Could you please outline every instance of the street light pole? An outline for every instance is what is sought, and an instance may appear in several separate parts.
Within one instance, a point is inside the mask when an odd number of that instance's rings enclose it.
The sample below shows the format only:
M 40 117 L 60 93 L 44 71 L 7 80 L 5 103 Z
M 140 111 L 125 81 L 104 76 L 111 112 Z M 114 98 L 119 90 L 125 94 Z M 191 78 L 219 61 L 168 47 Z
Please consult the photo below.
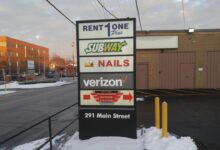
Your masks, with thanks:
M 9 69 L 9 75 L 11 75 L 11 53 L 9 51 L 8 55 L 8 59 Z
M 44 56 L 44 79 L 45 77 L 45 54 Z

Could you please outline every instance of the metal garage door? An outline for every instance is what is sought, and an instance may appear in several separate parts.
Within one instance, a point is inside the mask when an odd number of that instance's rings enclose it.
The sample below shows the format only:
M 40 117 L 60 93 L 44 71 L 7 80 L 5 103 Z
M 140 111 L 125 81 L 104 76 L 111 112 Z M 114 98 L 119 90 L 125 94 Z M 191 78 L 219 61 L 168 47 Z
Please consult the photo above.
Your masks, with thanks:
M 136 88 L 139 89 L 147 89 L 148 87 L 148 63 L 137 63 L 136 70 Z
M 184 88 L 194 88 L 194 71 L 195 57 L 194 53 L 190 52 L 176 53 L 178 52 L 174 53 L 161 53 L 160 56 L 160 68 L 159 72 L 160 76 L 160 88 L 165 89 Z
M 208 52 L 207 55 L 207 87 L 210 88 L 220 88 L 220 52 Z

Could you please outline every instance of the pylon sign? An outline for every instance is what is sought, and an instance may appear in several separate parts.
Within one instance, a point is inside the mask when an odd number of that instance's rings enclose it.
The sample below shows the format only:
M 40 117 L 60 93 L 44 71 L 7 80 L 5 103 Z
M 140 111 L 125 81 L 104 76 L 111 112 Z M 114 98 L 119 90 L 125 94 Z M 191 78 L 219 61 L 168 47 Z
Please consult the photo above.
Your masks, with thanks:
M 77 50 L 79 78 L 78 87 L 79 119 L 79 135 L 80 139 L 87 139 L 96 136 L 118 136 L 136 138 L 136 105 L 135 98 L 136 100 L 135 91 L 136 90 L 135 83 L 135 47 L 136 49 L 135 40 L 136 40 L 135 33 L 136 30 L 135 25 L 135 20 L 133 17 L 128 19 L 106 20 L 95 20 L 77 21 Z

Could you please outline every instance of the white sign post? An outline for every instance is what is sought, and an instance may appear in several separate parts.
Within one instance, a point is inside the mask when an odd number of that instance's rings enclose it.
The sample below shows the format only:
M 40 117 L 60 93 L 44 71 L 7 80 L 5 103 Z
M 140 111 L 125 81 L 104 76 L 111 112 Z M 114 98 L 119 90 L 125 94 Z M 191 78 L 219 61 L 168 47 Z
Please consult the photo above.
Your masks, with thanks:
M 28 60 L 27 63 L 28 74 L 33 74 L 35 71 L 35 64 L 33 60 Z

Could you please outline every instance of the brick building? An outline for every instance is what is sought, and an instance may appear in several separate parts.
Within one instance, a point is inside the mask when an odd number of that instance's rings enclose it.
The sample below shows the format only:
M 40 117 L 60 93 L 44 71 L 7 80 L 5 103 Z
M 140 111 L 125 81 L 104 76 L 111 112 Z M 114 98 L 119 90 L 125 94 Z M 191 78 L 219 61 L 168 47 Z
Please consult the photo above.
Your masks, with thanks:
M 6 75 L 19 75 L 25 73 L 25 74 L 42 73 L 46 72 L 48 70 L 49 60 L 49 49 L 45 47 L 30 43 L 12 38 L 5 36 L 0 36 L 0 71 L 1 73 L 4 68 Z
M 185 30 L 181 30 L 139 31 L 137 33 L 136 42 L 137 72 L 137 89 L 164 89 L 187 88 L 220 88 L 220 29 L 196 30 L 191 29 L 190 31 Z

